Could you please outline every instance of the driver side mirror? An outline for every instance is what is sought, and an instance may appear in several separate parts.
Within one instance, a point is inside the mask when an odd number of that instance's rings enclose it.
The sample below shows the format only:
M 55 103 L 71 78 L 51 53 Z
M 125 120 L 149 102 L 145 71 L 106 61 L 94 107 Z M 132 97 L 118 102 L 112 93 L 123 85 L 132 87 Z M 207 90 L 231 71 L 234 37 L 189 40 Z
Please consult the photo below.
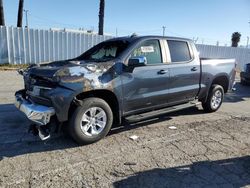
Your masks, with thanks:
M 135 67 L 143 66 L 147 65 L 147 58 L 144 56 L 137 56 L 139 57 L 134 57 L 130 58 L 128 62 L 128 66 Z

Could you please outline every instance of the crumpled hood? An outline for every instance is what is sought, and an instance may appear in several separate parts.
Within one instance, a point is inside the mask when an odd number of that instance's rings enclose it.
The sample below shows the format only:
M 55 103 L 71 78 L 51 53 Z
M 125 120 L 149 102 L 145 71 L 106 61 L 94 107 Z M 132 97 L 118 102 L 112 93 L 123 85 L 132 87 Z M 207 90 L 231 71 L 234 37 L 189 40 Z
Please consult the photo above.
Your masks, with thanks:
M 28 74 L 33 77 L 38 77 L 55 81 L 60 81 L 61 79 L 65 81 L 69 79 L 72 80 L 77 77 L 82 77 L 88 75 L 88 76 L 92 74 L 101 74 L 105 72 L 114 65 L 114 62 L 96 63 L 90 62 L 92 63 L 88 63 L 81 61 L 55 61 L 57 62 L 53 62 L 45 64 L 41 64 L 30 67 L 27 71 Z
M 39 84 L 41 83 L 47 87 L 51 87 L 52 85 L 56 85 L 76 91 L 76 93 L 98 89 L 109 88 L 113 88 L 112 84 L 117 77 L 122 73 L 123 67 L 123 63 L 114 62 L 114 61 L 98 63 L 92 62 L 91 63 L 79 61 L 63 61 L 59 62 L 52 62 L 52 63 L 36 65 L 27 69 L 23 74 L 25 84 L 25 88 L 29 88 L 31 84 Z

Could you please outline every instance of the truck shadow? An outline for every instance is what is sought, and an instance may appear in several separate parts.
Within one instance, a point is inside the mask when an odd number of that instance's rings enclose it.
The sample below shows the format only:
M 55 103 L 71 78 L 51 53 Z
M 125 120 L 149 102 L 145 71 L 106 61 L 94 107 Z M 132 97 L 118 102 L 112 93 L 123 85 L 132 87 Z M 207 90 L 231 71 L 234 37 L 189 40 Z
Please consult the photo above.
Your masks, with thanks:
M 52 135 L 52 138 L 45 142 L 40 140 L 38 136 L 34 136 L 30 133 L 28 133 L 28 129 L 30 124 L 23 114 L 17 110 L 13 104 L 7 104 L 3 105 L 0 105 L 0 161 L 5 157 L 13 157 L 27 154 L 31 153 L 35 153 L 65 149 L 79 147 L 66 133 L 57 133 L 54 135 Z M 111 130 L 108 136 L 119 133 L 127 131 L 159 122 L 171 120 L 171 116 L 185 115 L 192 114 L 199 114 L 203 112 L 195 108 L 191 108 L 185 110 L 174 113 L 164 115 L 139 122 L 132 123 L 124 122 L 121 127 L 117 127 Z
M 150 118 L 150 117 L 144 120 L 135 122 L 131 122 L 123 121 L 122 125 L 119 127 L 114 128 L 108 135 L 117 134 L 121 132 L 129 131 L 136 128 L 141 127 L 147 126 L 151 124 L 159 123 L 164 121 L 168 121 L 172 119 L 174 118 L 172 117 L 182 116 L 195 115 L 204 114 L 204 111 L 199 109 L 197 108 L 199 107 L 190 107 L 192 108 L 184 109 L 179 111 L 168 113 Z
M 0 161 L 5 157 L 13 157 L 25 154 L 56 150 L 74 147 L 78 146 L 68 137 L 60 134 L 52 138 L 46 142 L 41 141 L 38 136 L 34 136 L 30 133 L 28 133 L 28 129 L 30 124 L 29 122 L 21 112 L 19 112 L 13 104 L 5 104 L 0 106 Z
M 157 168 L 147 171 L 140 172 L 130 175 L 130 177 L 124 179 L 113 183 L 113 186 L 117 188 L 122 187 L 136 188 L 153 187 L 237 187 L 242 187 L 250 185 L 250 156 L 245 156 L 243 157 L 236 158 L 214 161 L 204 161 L 192 163 L 191 165 L 181 166 L 170 168 L 165 169 Z

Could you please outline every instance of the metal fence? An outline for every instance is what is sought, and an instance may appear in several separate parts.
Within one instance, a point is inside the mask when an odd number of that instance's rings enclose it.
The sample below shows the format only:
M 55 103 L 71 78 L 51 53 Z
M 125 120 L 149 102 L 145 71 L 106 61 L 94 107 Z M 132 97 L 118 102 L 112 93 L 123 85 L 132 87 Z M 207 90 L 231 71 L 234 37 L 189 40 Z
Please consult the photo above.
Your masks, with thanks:
M 250 49 L 244 48 L 225 47 L 219 46 L 206 45 L 196 44 L 196 46 L 198 50 L 200 53 L 200 57 L 205 58 L 231 58 L 236 59 L 237 63 L 239 68 L 243 68 L 243 67 L 246 63 L 250 63 Z
M 83 31 L 76 32 L 64 31 L 42 30 L 11 27 L 6 27 L 0 26 L 0 64 L 6 63 L 17 64 L 26 64 L 44 62 L 66 59 L 76 57 L 94 45 L 113 37 L 109 36 L 102 36 L 95 34 L 84 33 Z
M 76 32 L 64 30 L 65 31 L 42 30 L 10 27 L 6 27 L 0 26 L 0 64 L 4 63 L 19 64 L 26 64 L 44 62 L 67 59 L 75 57 L 79 55 L 94 45 L 105 40 L 112 38 L 112 36 L 102 36 L 95 34 L 89 34 L 82 31 Z M 197 44 L 196 46 L 200 52 L 200 56 L 204 58 L 235 58 L 238 63 L 241 69 L 245 63 L 250 63 L 250 49 L 215 46 Z

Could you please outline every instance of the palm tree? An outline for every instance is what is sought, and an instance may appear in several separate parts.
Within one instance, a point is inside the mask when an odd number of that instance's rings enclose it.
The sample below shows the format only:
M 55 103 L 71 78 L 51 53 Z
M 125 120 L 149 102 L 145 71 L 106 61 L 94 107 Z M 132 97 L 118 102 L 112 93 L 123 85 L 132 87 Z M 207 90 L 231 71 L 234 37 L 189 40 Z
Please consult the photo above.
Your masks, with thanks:
M 5 26 L 4 12 L 3 6 L 3 2 L 4 1 L 0 0 L 0 26 Z
M 232 47 L 238 47 L 238 43 L 240 42 L 241 34 L 238 32 L 234 32 L 232 35 L 231 42 L 232 40 Z
M 23 8 L 24 0 L 19 0 L 18 16 L 17 21 L 17 27 L 22 27 L 23 13 Z
M 104 16 L 105 4 L 105 0 L 100 0 L 99 13 L 99 29 L 98 33 L 99 35 L 103 35 L 104 31 Z

